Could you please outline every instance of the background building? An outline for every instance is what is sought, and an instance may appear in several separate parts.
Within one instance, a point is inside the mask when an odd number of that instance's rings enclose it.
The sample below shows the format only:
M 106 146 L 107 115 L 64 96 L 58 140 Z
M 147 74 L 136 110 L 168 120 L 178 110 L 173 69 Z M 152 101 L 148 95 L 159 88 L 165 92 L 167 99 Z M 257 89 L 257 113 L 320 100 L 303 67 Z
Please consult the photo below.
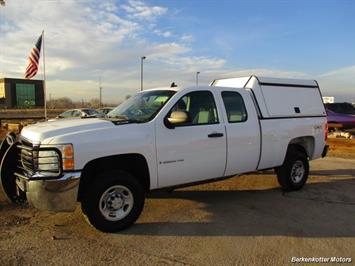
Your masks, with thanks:
M 34 80 L 20 79 L 6 78 L 2 78 L 0 81 L 0 108 L 25 108 L 44 107 L 44 97 L 43 80 Z

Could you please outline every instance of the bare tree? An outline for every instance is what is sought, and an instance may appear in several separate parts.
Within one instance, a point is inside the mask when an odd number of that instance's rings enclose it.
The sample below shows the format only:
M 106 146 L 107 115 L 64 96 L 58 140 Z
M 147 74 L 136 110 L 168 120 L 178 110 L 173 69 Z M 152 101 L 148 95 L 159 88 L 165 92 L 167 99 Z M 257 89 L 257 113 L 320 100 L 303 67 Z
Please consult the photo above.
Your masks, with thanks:
M 91 108 L 99 108 L 100 106 L 100 100 L 98 98 L 95 98 L 91 99 L 89 104 Z
M 74 107 L 74 104 L 70 98 L 66 97 L 61 97 L 63 98 L 52 99 L 46 103 L 52 109 L 61 108 L 59 109 L 72 108 Z

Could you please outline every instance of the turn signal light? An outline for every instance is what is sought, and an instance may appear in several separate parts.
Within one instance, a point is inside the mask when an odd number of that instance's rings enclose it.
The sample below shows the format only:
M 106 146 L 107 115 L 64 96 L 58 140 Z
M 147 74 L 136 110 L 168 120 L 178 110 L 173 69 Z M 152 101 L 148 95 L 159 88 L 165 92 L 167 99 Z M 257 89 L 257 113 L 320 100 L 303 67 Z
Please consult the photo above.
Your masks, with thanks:
M 66 145 L 65 147 L 64 145 L 63 152 L 63 158 L 73 158 L 73 156 L 74 154 L 72 145 Z
M 71 144 L 65 144 L 67 145 L 63 145 L 61 150 L 62 154 L 62 162 L 63 170 L 74 170 L 74 154 L 73 145 Z
M 72 159 L 63 159 L 63 170 L 73 170 L 74 168 L 74 160 Z

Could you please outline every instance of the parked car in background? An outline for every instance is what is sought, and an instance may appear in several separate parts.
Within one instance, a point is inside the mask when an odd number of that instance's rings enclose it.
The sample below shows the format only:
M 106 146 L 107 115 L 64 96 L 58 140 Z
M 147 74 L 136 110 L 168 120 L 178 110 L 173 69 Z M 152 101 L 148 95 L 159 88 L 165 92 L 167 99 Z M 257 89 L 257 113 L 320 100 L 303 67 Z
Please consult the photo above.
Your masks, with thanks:
M 354 129 L 355 127 L 355 108 L 351 103 L 347 103 L 345 102 L 343 103 L 331 103 L 325 104 L 327 114 L 327 118 L 329 125 L 330 123 L 329 129 L 332 130 L 333 128 L 332 124 L 341 124 L 340 128 L 345 129 Z
M 355 115 L 355 107 L 350 103 L 345 102 L 341 103 L 326 103 L 325 105 L 326 109 L 330 110 L 336 113 L 352 115 Z
M 113 107 L 104 107 L 96 109 L 96 111 L 105 115 L 106 115 L 115 108 Z
M 93 109 L 89 108 L 83 108 L 79 109 L 74 109 L 68 110 L 62 113 L 57 116 L 58 119 L 71 118 L 97 118 L 104 117 L 104 114 L 100 113 L 97 111 Z

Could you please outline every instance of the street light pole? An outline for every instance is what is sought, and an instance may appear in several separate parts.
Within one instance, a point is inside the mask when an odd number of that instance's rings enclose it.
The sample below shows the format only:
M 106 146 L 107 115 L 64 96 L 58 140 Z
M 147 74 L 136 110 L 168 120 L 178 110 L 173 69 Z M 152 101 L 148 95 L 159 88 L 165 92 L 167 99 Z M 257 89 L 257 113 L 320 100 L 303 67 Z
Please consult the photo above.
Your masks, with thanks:
M 146 58 L 146 56 L 142 56 L 141 59 L 141 91 L 143 91 L 143 60 L 147 59 Z
M 199 72 L 200 71 L 196 72 L 196 86 L 198 86 L 198 75 L 201 73 Z
M 99 106 L 101 109 L 102 105 L 102 91 L 101 80 L 101 76 L 99 76 Z

